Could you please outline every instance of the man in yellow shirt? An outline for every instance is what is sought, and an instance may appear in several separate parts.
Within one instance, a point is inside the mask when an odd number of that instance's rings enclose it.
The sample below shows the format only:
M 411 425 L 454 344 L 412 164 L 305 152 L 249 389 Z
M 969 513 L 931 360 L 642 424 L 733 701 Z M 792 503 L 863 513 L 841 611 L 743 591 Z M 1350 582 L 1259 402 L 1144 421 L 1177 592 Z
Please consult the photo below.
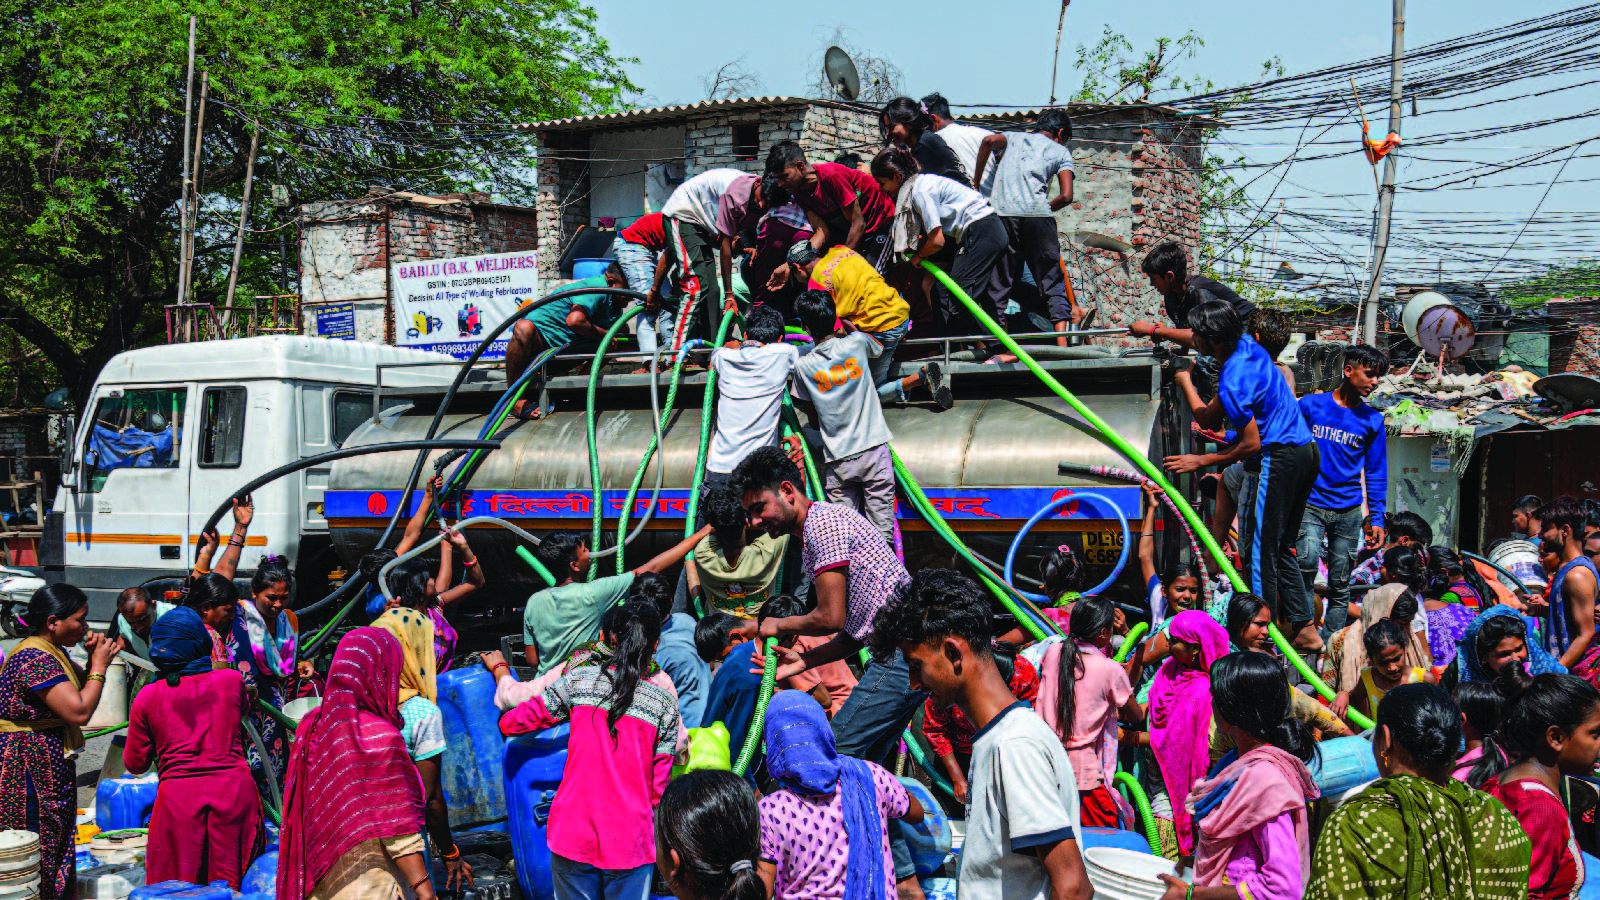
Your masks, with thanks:
M 793 244 L 788 255 L 792 278 L 804 278 L 809 289 L 826 290 L 832 297 L 838 316 L 849 328 L 869 333 L 883 346 L 883 353 L 872 360 L 870 368 L 881 402 L 906 402 L 908 390 L 925 385 L 940 407 L 946 409 L 953 405 L 953 396 L 938 362 L 929 360 L 917 372 L 902 378 L 895 378 L 894 351 L 909 329 L 909 305 L 863 256 L 843 245 L 833 247 L 821 254 L 807 240 Z

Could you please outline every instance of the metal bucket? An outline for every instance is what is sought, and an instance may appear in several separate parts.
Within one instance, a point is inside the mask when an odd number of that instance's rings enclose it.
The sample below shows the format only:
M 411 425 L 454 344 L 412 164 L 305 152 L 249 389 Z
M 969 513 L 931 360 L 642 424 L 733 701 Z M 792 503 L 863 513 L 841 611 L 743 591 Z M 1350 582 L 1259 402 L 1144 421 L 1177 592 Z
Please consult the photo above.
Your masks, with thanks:
M 1542 588 L 1548 585 L 1537 547 L 1532 542 L 1518 540 L 1505 542 L 1497 546 L 1489 556 L 1491 562 L 1509 571 L 1526 586 Z

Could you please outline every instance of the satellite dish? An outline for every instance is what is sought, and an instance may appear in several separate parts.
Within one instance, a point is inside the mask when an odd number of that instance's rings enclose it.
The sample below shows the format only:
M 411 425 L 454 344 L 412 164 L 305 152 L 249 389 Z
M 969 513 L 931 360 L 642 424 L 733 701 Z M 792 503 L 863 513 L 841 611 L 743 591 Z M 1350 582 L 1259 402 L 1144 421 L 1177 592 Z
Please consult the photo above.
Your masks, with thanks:
M 830 46 L 825 53 L 824 66 L 825 76 L 830 86 L 843 100 L 854 101 L 860 94 L 860 84 L 857 68 L 846 51 L 837 46 Z

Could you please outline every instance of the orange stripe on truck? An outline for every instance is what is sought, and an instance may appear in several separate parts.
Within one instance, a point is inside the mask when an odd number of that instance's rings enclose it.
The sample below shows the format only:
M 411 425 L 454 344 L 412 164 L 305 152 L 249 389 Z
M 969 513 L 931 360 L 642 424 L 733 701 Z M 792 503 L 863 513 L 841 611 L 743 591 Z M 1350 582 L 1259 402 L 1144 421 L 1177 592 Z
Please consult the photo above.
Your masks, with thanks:
M 116 533 L 66 533 L 65 538 L 68 542 L 88 544 L 168 545 L 183 543 L 178 535 L 122 534 Z M 268 542 L 266 536 L 248 536 L 245 542 L 247 546 L 266 546 Z M 200 539 L 196 536 L 191 542 L 199 545 Z

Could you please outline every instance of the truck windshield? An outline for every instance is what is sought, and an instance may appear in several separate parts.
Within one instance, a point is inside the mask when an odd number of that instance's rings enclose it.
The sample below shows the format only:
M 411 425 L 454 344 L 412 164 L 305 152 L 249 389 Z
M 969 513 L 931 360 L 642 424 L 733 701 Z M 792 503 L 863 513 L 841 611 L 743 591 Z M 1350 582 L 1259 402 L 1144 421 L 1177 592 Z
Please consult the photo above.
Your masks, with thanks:
M 83 456 L 84 464 L 89 468 L 89 492 L 99 492 L 115 469 L 176 468 L 179 463 L 187 389 L 177 387 L 127 390 L 119 396 L 101 398 L 97 405 Z

